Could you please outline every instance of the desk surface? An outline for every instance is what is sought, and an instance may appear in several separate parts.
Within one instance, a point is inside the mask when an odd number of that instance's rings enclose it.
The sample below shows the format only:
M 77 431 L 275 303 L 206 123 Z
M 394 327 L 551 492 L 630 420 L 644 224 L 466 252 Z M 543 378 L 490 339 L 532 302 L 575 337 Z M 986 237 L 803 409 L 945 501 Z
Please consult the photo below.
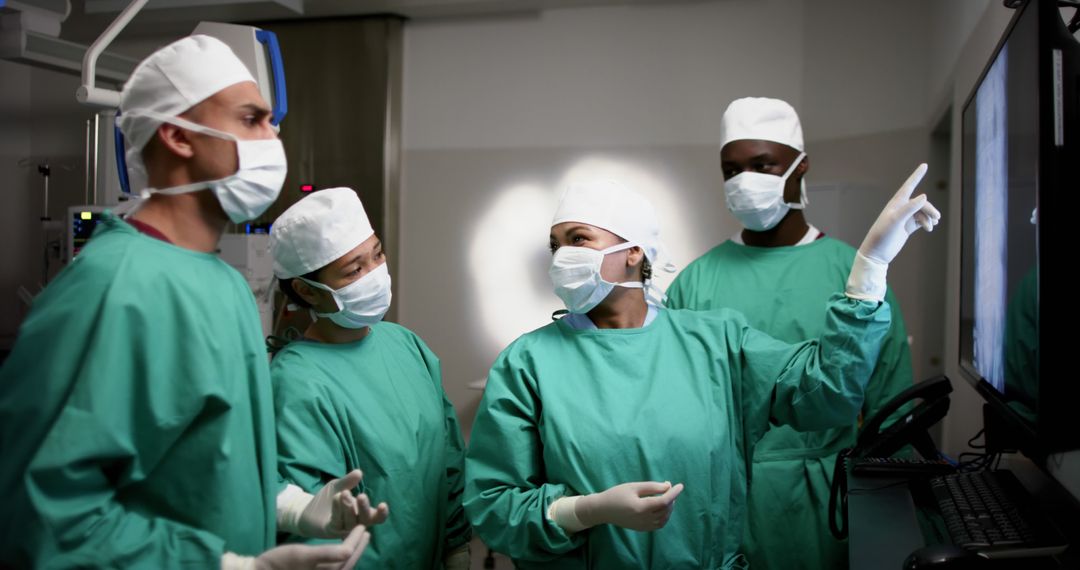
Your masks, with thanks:
M 915 505 L 905 478 L 859 477 L 848 474 L 849 550 L 850 570 L 885 569 L 901 569 L 904 561 L 911 552 L 925 545 L 925 541 Z M 1064 515 L 1061 511 L 1063 499 L 1058 492 L 1046 485 L 1047 478 L 1033 465 L 1025 460 L 1007 461 L 1002 467 L 1011 470 L 1045 510 L 1052 505 L 1059 507 L 1048 513 L 1065 535 L 1072 538 L 1073 546 L 1055 562 L 1047 560 L 1051 565 L 1066 568 L 1080 568 L 1080 541 L 1075 540 L 1080 532 L 1075 511 L 1071 506 Z
M 851 570 L 887 568 L 900 569 L 910 553 L 925 544 L 917 517 L 916 509 L 905 479 L 874 477 L 861 477 L 849 475 L 848 481 L 849 489 L 848 501 L 849 523 L 849 561 Z

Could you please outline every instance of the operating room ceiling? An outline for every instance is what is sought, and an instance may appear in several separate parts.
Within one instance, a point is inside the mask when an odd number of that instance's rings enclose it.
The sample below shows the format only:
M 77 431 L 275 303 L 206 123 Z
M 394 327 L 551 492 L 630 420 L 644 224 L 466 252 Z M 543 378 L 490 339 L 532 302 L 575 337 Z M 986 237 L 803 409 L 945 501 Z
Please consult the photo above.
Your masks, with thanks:
M 156 35 L 187 32 L 200 20 L 235 22 L 393 14 L 416 20 L 488 17 L 530 17 L 551 9 L 618 5 L 647 7 L 651 5 L 700 2 L 709 0 L 224 0 L 151 0 L 125 32 L 124 36 Z M 129 0 L 71 0 L 71 14 L 63 26 L 62 37 L 69 40 L 90 43 L 127 4 Z

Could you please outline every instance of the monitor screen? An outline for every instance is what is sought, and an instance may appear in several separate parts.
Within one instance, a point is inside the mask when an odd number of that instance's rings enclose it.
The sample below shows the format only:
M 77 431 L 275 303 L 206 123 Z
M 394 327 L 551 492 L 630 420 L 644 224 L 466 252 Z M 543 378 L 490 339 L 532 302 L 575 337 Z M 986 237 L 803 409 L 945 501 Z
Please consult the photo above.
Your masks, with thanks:
M 71 225 L 69 232 L 71 243 L 71 258 L 77 255 L 90 239 L 95 229 L 102 219 L 103 215 L 100 211 L 87 209 L 70 212 L 71 219 L 68 221 Z
M 963 200 L 960 343 L 960 363 L 969 374 L 990 384 L 1015 413 L 1034 424 L 1038 414 L 1039 371 L 1039 283 L 1038 216 L 1039 128 L 1038 52 L 1037 18 L 1021 16 L 1001 46 L 963 112 Z

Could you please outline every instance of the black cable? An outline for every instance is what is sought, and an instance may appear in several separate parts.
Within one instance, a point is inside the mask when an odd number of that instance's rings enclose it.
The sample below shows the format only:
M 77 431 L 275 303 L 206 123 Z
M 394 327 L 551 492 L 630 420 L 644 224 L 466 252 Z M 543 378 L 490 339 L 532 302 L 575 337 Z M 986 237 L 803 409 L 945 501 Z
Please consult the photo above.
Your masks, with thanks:
M 290 340 L 284 337 L 273 335 L 268 335 L 265 339 L 266 346 L 268 354 L 275 354 L 289 344 Z
M 985 431 L 985 428 L 982 428 L 971 438 L 968 440 L 967 445 L 973 449 L 985 449 L 985 444 L 981 445 L 975 443 L 975 440 L 984 435 Z
M 989 469 L 996 471 L 1000 466 L 1002 458 L 1002 453 L 985 451 L 983 452 L 962 452 L 957 458 L 957 470 L 960 472 L 976 472 Z M 987 449 L 985 442 L 981 444 L 975 442 L 981 437 L 985 437 L 985 427 L 977 432 L 967 443 L 970 448 L 985 450 Z
M 265 340 L 268 353 L 272 355 L 276 353 L 292 342 L 302 338 L 302 333 L 295 326 L 289 326 L 283 331 L 281 335 L 268 335 Z
M 961 461 L 957 467 L 958 471 L 963 472 L 976 472 L 988 469 L 997 470 L 1003 455 L 999 453 L 987 453 L 983 454 L 969 453 L 965 453 L 960 456 L 974 456 L 975 458 L 969 461 Z
M 965 472 L 981 470 L 987 459 L 987 455 L 978 455 L 973 459 L 965 461 L 960 461 L 957 466 L 957 470 Z
M 844 449 L 838 453 L 834 463 L 833 479 L 830 485 L 830 494 L 828 510 L 829 528 L 835 538 L 842 540 L 848 536 L 848 520 L 847 501 L 848 491 L 847 486 L 846 459 L 851 455 L 852 449 Z M 840 522 L 838 525 L 836 518 L 838 507 L 840 511 Z
M 989 458 L 989 454 L 984 452 L 982 453 L 964 452 L 959 455 L 957 469 L 962 472 L 968 472 L 979 471 L 984 469 Z M 986 449 L 985 443 L 981 444 L 975 442 L 980 438 L 985 436 L 985 428 L 982 428 L 971 438 L 967 441 L 967 445 L 973 449 Z M 964 457 L 972 457 L 973 459 L 965 461 Z
M 874 487 L 858 488 L 852 488 L 848 490 L 848 495 L 856 495 L 862 493 L 870 493 L 901 486 L 905 486 L 909 484 L 909 479 L 905 479 Z

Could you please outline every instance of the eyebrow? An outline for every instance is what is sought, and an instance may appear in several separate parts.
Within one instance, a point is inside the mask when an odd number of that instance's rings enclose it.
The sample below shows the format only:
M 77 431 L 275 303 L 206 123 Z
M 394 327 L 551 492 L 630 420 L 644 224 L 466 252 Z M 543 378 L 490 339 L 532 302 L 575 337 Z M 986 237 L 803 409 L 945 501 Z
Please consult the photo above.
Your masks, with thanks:
M 563 233 L 567 235 L 576 231 L 583 230 L 590 232 L 592 231 L 590 227 L 586 225 L 582 224 L 579 224 L 568 227 Z
M 345 264 L 344 268 L 350 267 L 356 264 L 360 264 L 364 260 L 365 256 L 362 252 L 351 259 Z
M 240 105 L 239 109 L 243 111 L 253 113 L 261 117 L 262 116 L 268 115 L 272 112 L 269 108 L 253 103 L 246 103 L 241 105 Z
M 747 163 L 762 162 L 774 162 L 775 159 L 771 153 L 767 152 L 758 154 L 743 161 L 735 160 L 722 160 L 721 165 L 734 166 Z
M 344 267 L 349 267 L 353 265 L 361 262 L 365 257 L 365 253 L 360 253 L 349 261 Z M 381 240 L 377 240 L 374 245 L 372 249 L 372 253 L 377 253 L 382 250 L 383 246 Z

